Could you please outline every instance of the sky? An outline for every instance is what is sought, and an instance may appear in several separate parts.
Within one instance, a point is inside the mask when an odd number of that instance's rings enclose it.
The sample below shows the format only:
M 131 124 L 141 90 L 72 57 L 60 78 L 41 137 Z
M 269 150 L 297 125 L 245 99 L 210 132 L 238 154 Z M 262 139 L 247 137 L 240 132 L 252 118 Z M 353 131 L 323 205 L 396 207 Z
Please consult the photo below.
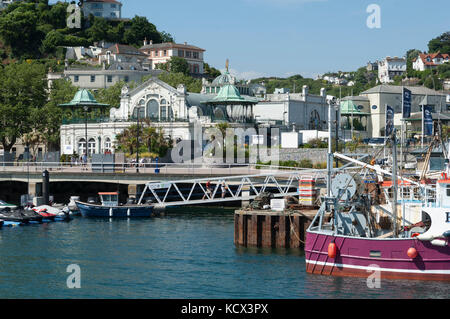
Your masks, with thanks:
M 404 56 L 407 50 L 412 49 L 427 50 L 427 45 L 430 40 L 450 30 L 450 0 L 434 0 L 429 3 L 422 0 L 227 0 L 166 0 L 162 1 L 142 0 L 121 0 L 123 6 L 122 17 L 146 16 L 159 30 L 171 33 L 177 43 L 187 42 L 205 49 L 205 62 L 216 68 L 224 70 L 226 59 L 230 59 L 230 69 L 239 79 L 250 79 L 263 76 L 287 77 L 296 74 L 300 74 L 305 77 L 315 77 L 326 72 L 345 71 L 355 71 L 369 62 L 389 56 Z M 370 4 L 377 4 L 380 10 L 380 28 L 368 28 L 367 21 L 374 11 L 366 12 Z

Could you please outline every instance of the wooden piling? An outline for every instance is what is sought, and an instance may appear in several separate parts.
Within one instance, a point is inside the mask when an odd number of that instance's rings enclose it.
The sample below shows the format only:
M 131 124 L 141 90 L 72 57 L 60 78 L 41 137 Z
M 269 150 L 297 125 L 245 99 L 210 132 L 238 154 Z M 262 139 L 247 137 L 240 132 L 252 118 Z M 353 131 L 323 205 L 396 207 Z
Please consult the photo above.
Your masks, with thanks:
M 271 248 L 285 248 L 304 249 L 304 245 L 306 230 L 309 226 L 316 212 L 314 211 L 300 211 L 291 213 L 268 211 L 251 211 L 239 210 L 235 212 L 235 228 L 234 241 L 236 246 L 248 247 Z

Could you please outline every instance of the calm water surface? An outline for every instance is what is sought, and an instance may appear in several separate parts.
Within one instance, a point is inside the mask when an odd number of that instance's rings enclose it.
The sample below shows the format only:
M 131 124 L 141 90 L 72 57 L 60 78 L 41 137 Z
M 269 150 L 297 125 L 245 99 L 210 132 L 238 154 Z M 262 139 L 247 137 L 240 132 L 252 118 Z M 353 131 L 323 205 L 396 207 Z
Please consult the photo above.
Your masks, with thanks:
M 57 223 L 14 228 L 5 228 L 0 231 L 0 298 L 131 298 L 136 299 L 171 298 L 223 299 L 243 298 L 272 299 L 328 298 L 448 298 L 450 294 L 450 285 L 446 283 L 411 281 L 382 281 L 382 289 L 368 289 L 364 279 L 326 277 L 305 274 L 305 256 L 294 250 L 269 250 L 236 248 L 233 243 L 234 233 L 233 211 L 187 209 L 172 211 L 165 217 L 151 219 L 109 220 L 77 218 L 69 223 Z M 66 282 L 69 275 L 66 271 L 70 264 L 78 264 L 81 269 L 81 289 L 68 289 Z

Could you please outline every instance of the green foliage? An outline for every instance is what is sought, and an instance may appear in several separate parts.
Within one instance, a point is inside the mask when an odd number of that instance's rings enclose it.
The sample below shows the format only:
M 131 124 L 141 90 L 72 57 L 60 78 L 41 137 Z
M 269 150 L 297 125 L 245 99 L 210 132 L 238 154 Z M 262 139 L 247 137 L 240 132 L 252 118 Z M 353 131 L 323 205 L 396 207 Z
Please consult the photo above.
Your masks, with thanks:
M 189 75 L 189 67 L 188 62 L 184 59 L 180 57 L 174 56 L 172 56 L 168 62 L 164 63 L 160 63 L 156 65 L 156 68 L 159 69 L 164 70 L 168 72 L 175 73 L 181 73 L 187 76 Z
M 211 67 L 208 63 L 204 63 L 204 74 L 207 78 L 212 79 L 214 79 L 221 75 L 221 74 L 220 70 L 216 69 L 217 68 Z
M 450 54 L 450 32 L 445 32 L 436 38 L 432 39 L 428 44 L 429 52 L 431 53 L 435 53 L 439 51 L 442 53 Z
M 118 22 L 91 15 L 82 19 L 83 29 L 67 29 L 67 9 L 68 3 L 60 2 L 50 5 L 45 1 L 22 1 L 11 4 L 4 10 L 0 11 L 0 37 L 3 43 L 11 49 L 14 58 L 21 59 L 26 59 L 30 58 L 37 59 L 54 54 L 58 47 L 65 46 L 89 46 L 94 42 L 104 40 L 110 42 L 133 45 L 140 48 L 144 39 L 151 40 L 155 43 L 175 41 L 170 33 L 158 31 L 155 25 L 151 23 L 144 17 L 135 16 L 132 20 Z
M 160 157 L 164 157 L 169 149 L 172 147 L 172 140 L 164 137 L 164 131 L 160 128 L 153 127 L 149 121 L 145 121 L 139 125 L 135 124 L 126 129 L 121 133 L 116 136 L 118 150 L 125 152 L 133 156 L 136 152 L 139 145 L 139 151 L 143 157 L 145 152 L 155 154 Z M 138 134 L 139 136 L 139 144 L 138 143 Z
M 47 101 L 47 96 L 46 92 L 47 84 L 45 80 L 45 69 L 44 65 L 36 63 L 16 63 L 8 65 L 4 68 L 0 68 L 0 83 L 2 84 L 0 90 L 0 141 L 6 151 L 9 151 L 19 138 L 33 130 L 35 125 L 37 125 L 39 117 L 37 117 L 38 110 L 44 106 Z
M 129 26 L 124 33 L 123 42 L 130 45 L 141 46 L 144 39 L 151 40 L 155 43 L 162 43 L 162 38 L 161 34 L 157 31 L 156 26 L 151 23 L 144 17 L 135 16 L 131 21 Z

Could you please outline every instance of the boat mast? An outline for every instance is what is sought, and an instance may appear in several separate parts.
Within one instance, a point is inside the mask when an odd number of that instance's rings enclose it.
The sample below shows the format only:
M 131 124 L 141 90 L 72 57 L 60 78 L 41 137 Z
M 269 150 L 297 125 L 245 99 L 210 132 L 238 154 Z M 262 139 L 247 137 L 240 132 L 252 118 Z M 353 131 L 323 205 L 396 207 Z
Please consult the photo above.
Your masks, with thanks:
M 333 163 L 332 142 L 332 119 L 331 121 L 332 113 L 332 102 L 330 99 L 328 102 L 329 106 L 328 113 L 328 136 L 329 134 L 328 141 L 328 146 L 327 167 L 327 196 L 331 198 L 331 179 Z
M 392 200 L 392 206 L 393 224 L 393 228 L 394 238 L 398 238 L 397 212 L 397 199 L 398 189 L 397 166 L 397 145 L 396 130 L 394 127 L 393 131 L 391 140 L 392 140 L 393 151 L 392 152 L 393 163 L 392 168 L 393 166 L 392 173 L 392 189 L 393 193 Z

